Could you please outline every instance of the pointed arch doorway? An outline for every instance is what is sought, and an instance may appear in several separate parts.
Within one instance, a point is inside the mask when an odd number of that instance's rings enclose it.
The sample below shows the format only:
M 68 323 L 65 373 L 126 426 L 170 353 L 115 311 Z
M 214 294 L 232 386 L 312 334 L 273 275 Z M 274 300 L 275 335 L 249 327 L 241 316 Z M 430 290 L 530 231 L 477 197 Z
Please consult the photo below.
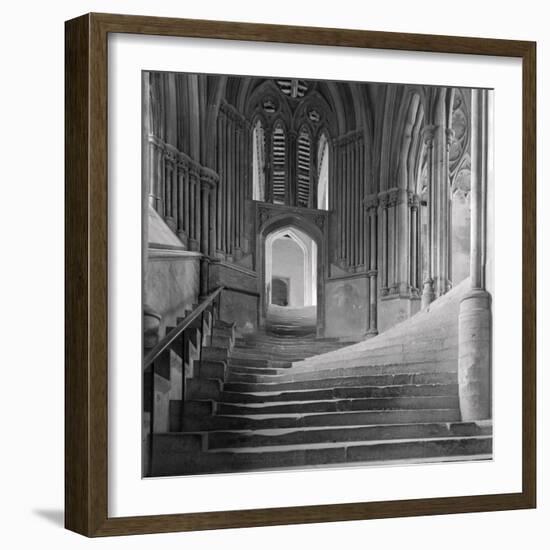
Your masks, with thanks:
M 324 330 L 323 281 L 323 242 L 322 235 L 314 225 L 296 215 L 276 220 L 271 220 L 260 232 L 258 243 L 258 257 L 260 261 L 260 326 L 268 329 L 281 326 L 295 327 L 295 332 L 314 333 L 321 336 Z

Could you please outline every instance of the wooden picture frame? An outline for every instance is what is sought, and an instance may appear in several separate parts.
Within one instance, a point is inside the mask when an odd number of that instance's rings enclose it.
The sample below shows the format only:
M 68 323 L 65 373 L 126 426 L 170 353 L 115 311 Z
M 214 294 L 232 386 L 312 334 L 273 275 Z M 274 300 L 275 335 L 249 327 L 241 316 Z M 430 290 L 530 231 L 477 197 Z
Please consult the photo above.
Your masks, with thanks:
M 536 506 L 536 67 L 536 46 L 535 42 L 319 28 L 103 14 L 88 14 L 66 22 L 65 33 L 66 118 L 65 151 L 66 316 L 65 413 L 65 523 L 67 528 L 87 536 L 103 536 L 384 518 L 531 508 Z M 335 46 L 521 58 L 523 75 L 523 148 L 522 157 L 523 273 L 522 457 L 523 489 L 516 493 L 324 505 L 131 517 L 108 517 L 108 492 L 107 333 L 108 317 L 107 204 L 107 38 L 109 33 L 116 33 Z

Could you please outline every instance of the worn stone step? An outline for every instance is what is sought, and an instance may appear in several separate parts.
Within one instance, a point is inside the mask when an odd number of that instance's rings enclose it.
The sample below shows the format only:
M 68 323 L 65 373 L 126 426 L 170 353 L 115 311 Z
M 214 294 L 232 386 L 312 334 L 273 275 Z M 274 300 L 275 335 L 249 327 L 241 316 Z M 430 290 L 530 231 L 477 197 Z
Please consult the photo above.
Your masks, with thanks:
M 235 366 L 250 367 L 261 368 L 265 368 L 269 367 L 269 362 L 267 358 L 260 359 L 240 358 L 233 353 L 232 354 L 228 361 L 229 365 Z
M 236 372 L 255 374 L 262 374 L 262 369 L 266 369 L 275 370 L 276 373 L 283 373 L 292 372 L 287 369 L 292 369 L 292 363 L 287 361 L 267 360 L 266 364 L 262 363 L 257 366 L 253 366 L 249 364 L 241 364 L 238 359 L 230 358 L 229 362 L 230 368 Z
M 204 432 L 205 441 L 204 448 L 212 449 L 246 447 L 262 447 L 286 445 L 303 445 L 325 443 L 400 439 L 429 438 L 488 435 L 492 435 L 492 427 L 490 422 L 458 422 L 456 423 L 439 423 L 405 424 L 352 427 L 322 428 L 304 428 L 297 430 L 282 430 L 270 429 L 253 432 L 245 431 L 234 431 Z
M 316 338 L 310 337 L 306 338 L 294 337 L 270 337 L 264 336 L 253 338 L 254 337 L 244 338 L 238 337 L 236 340 L 236 346 L 244 348 L 256 349 L 268 346 L 304 346 L 321 345 L 337 349 L 341 347 L 345 347 L 350 345 L 348 342 L 344 343 L 335 338 Z
M 250 373 L 259 372 L 255 369 L 262 369 L 266 368 L 273 369 L 282 369 L 282 372 L 292 367 L 292 363 L 289 361 L 266 359 L 254 361 L 246 360 L 242 361 L 238 358 L 231 356 L 228 361 L 228 364 L 232 367 L 240 369 L 250 369 Z
M 326 360 L 323 354 L 313 357 L 307 358 L 302 361 L 296 362 L 293 366 L 296 370 L 305 372 L 332 369 L 344 364 L 350 367 L 367 365 L 388 364 L 415 363 L 428 362 L 445 365 L 451 363 L 456 365 L 457 361 L 456 347 L 448 348 L 439 348 L 430 350 L 416 351 L 408 350 L 402 346 L 393 346 L 400 349 L 395 351 L 374 350 L 366 352 L 357 353 L 352 356 L 341 353 L 341 350 L 336 351 L 330 360 Z
M 155 475 L 182 475 L 194 473 L 231 472 L 250 470 L 267 470 L 325 465 L 401 460 L 411 463 L 417 460 L 444 458 L 446 460 L 465 457 L 487 459 L 492 451 L 492 438 L 488 436 L 418 439 L 405 439 L 389 441 L 377 441 L 343 444 L 300 446 L 285 446 L 277 448 L 244 448 L 228 451 L 222 450 L 193 453 L 177 450 L 175 445 L 165 445 L 155 453 L 153 460 L 153 468 Z
M 282 351 L 290 349 L 302 349 L 309 350 L 326 349 L 335 350 L 343 348 L 344 346 L 340 344 L 336 344 L 319 341 L 314 341 L 302 342 L 289 339 L 288 341 L 274 341 L 254 342 L 244 343 L 238 340 L 236 342 L 236 348 L 245 352 L 256 352 L 267 351 L 271 349 L 281 350 Z
M 311 349 L 318 349 L 320 348 L 336 350 L 346 347 L 345 345 L 337 343 L 332 343 L 318 340 L 306 341 L 300 341 L 290 338 L 286 340 L 254 342 L 244 342 L 240 340 L 236 340 L 236 346 L 240 349 L 247 351 L 257 351 L 274 348 L 282 350 L 294 348 Z
M 312 390 L 303 390 L 283 392 L 241 392 L 223 391 L 220 395 L 218 400 L 227 403 L 267 403 L 272 402 L 322 400 L 348 398 L 374 397 L 427 396 L 446 395 L 455 397 L 458 393 L 458 384 L 408 384 L 407 385 L 379 386 L 361 386 L 341 387 Z
M 456 372 L 457 367 L 456 364 L 447 365 L 436 362 L 428 361 L 427 362 L 376 364 L 350 367 L 346 366 L 341 366 L 328 369 L 318 370 L 298 371 L 293 367 L 287 371 L 276 375 L 267 375 L 245 374 L 230 372 L 228 376 L 228 382 L 244 382 L 255 383 L 278 382 L 290 382 L 352 376 L 379 375 L 383 374 L 412 373 Z
M 211 339 L 211 346 L 225 349 L 231 351 L 233 347 L 233 342 L 230 336 L 214 334 Z
M 316 401 L 299 401 L 276 403 L 252 403 L 244 404 L 219 402 L 216 409 L 218 415 L 256 415 L 289 414 L 321 413 L 355 411 L 382 410 L 423 409 L 447 409 L 458 408 L 458 396 L 421 396 L 419 397 L 386 397 L 335 399 Z
M 230 322 L 217 318 L 214 322 L 214 326 L 217 327 L 230 329 L 234 329 L 235 327 L 235 322 Z
M 266 392 L 308 390 L 342 387 L 359 386 L 380 386 L 422 384 L 457 384 L 457 373 L 404 373 L 337 377 L 287 382 L 272 382 L 262 383 L 240 382 L 225 382 L 224 391 L 237 392 Z
M 250 349 L 237 346 L 235 348 L 235 354 L 240 357 L 249 358 L 256 358 L 261 359 L 270 356 L 275 358 L 284 356 L 301 357 L 305 360 L 318 355 L 334 350 L 334 347 L 316 346 L 315 347 L 309 346 L 305 347 L 305 346 L 288 345 L 280 346 L 265 344 L 264 346 Z
M 219 361 L 203 359 L 198 364 L 198 374 L 200 378 L 211 379 L 218 379 L 224 381 L 227 377 L 227 364 L 223 361 Z
M 219 347 L 211 346 L 207 346 L 202 349 L 202 360 L 213 361 L 227 361 L 228 355 L 228 349 Z
M 187 399 L 196 400 L 200 400 L 209 399 L 217 401 L 221 399 L 221 397 L 223 386 L 223 379 L 219 378 L 190 378 L 186 380 L 186 395 Z
M 212 332 L 213 337 L 220 336 L 227 337 L 232 339 L 235 344 L 235 341 L 233 328 L 231 328 L 219 326 L 214 325 Z
M 241 416 L 221 415 L 209 416 L 205 415 L 187 416 L 183 419 L 182 430 L 187 431 L 201 431 L 243 429 L 252 430 L 274 428 L 289 428 L 333 426 L 384 424 L 404 424 L 434 422 L 456 422 L 460 420 L 460 414 L 458 409 L 428 409 L 406 410 L 396 410 L 348 412 L 282 414 Z
M 247 374 L 270 375 L 277 375 L 281 373 L 281 370 L 276 368 L 262 367 L 243 367 L 232 364 L 230 368 L 230 373 L 241 374 Z
M 167 433 L 157 433 L 153 435 L 153 445 L 155 455 L 159 456 L 164 455 L 168 452 L 172 452 L 176 454 L 183 453 L 188 454 L 197 453 L 203 450 L 206 450 L 205 446 L 206 440 L 202 433 L 195 433 L 169 432 Z
M 425 334 L 417 335 L 402 335 L 398 338 L 390 340 L 384 338 L 384 343 L 376 347 L 373 347 L 375 340 L 361 344 L 352 345 L 305 358 L 295 366 L 300 367 L 315 366 L 319 368 L 329 368 L 333 364 L 344 361 L 354 364 L 370 358 L 376 361 L 379 357 L 387 357 L 393 360 L 405 360 L 409 359 L 416 360 L 420 357 L 430 357 L 434 360 L 456 357 L 457 349 L 457 339 L 456 335 L 451 336 L 453 329 L 447 328 L 447 335 L 442 337 L 436 336 L 431 329 L 427 333 L 431 335 L 428 339 Z M 361 350 L 362 345 L 368 346 Z

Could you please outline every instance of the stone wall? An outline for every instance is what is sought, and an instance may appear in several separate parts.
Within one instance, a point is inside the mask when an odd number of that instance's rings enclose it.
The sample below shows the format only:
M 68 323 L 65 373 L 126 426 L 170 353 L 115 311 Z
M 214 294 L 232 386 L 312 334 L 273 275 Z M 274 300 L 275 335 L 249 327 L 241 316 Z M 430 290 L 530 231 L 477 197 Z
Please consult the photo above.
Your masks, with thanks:
M 200 254 L 181 250 L 159 249 L 149 249 L 149 255 L 145 280 L 145 291 L 144 302 L 161 316 L 160 337 L 164 335 L 166 326 L 175 326 L 177 317 L 184 316 L 186 310 L 192 309 L 193 305 L 198 303 L 199 283 L 199 264 Z
M 172 326 L 176 324 L 177 317 L 184 316 L 186 309 L 192 309 L 193 305 L 198 303 L 200 262 L 201 253 L 184 250 L 181 242 L 153 208 L 149 205 L 148 214 L 148 228 L 147 237 L 148 245 L 144 259 L 144 288 L 143 303 L 161 317 L 160 324 L 160 337 L 164 336 L 166 326 Z
M 224 290 L 222 294 L 220 315 L 222 319 L 235 322 L 237 333 L 246 333 L 256 331 L 258 326 L 259 303 L 258 278 L 255 272 L 237 265 L 214 260 L 210 265 L 209 274 L 209 288 L 213 289 L 224 285 Z
M 325 318 L 325 336 L 330 337 L 338 336 L 345 337 L 364 337 L 368 327 L 368 310 L 369 306 L 368 293 L 369 278 L 364 274 L 357 276 L 338 279 L 326 280 Z

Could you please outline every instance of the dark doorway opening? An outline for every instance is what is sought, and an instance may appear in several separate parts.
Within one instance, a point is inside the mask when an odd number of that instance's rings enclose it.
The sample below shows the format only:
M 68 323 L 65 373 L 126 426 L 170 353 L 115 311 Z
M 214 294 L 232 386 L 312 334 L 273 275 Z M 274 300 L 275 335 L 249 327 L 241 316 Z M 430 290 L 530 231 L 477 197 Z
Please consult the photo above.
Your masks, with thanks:
M 288 306 L 289 302 L 289 296 L 290 292 L 289 285 L 290 281 L 288 279 L 277 277 L 272 277 L 272 299 L 271 303 L 275 305 L 284 306 Z

